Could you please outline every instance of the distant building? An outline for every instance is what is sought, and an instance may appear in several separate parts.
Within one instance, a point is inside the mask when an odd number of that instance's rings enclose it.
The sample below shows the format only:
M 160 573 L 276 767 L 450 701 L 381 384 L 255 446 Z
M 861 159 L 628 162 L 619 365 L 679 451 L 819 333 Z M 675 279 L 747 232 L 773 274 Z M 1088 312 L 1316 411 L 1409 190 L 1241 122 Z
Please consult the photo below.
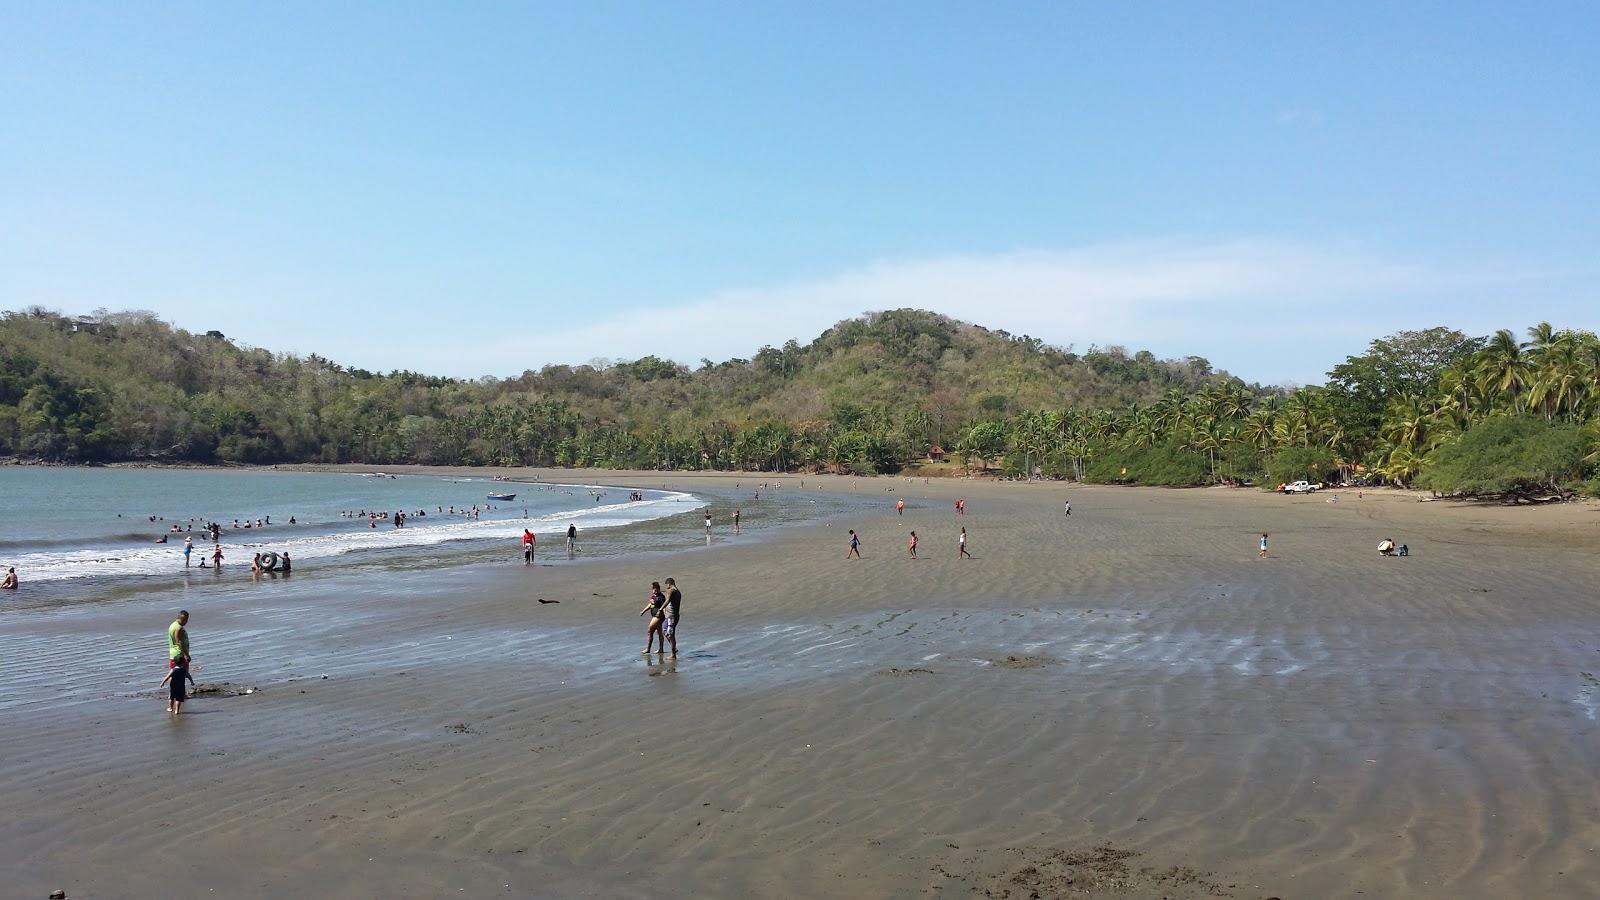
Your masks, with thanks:
M 945 451 L 942 447 L 935 445 L 928 450 L 928 459 L 933 462 L 944 462 Z

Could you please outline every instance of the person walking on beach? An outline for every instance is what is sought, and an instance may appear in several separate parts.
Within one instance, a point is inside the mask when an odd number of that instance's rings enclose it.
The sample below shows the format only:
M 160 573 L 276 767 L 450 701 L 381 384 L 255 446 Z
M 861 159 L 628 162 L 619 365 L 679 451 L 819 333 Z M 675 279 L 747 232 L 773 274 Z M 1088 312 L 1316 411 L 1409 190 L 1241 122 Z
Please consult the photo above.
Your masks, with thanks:
M 180 610 L 176 618 L 169 626 L 168 632 L 169 646 L 169 669 L 174 668 L 181 663 L 187 667 L 190 660 L 190 644 L 186 626 L 189 619 L 189 614 L 187 610 Z
M 665 609 L 666 620 L 663 626 L 663 634 L 665 639 L 671 643 L 671 651 L 670 658 L 676 659 L 678 650 L 677 643 L 678 624 L 680 619 L 681 593 L 677 586 L 674 578 L 670 577 L 664 580 L 668 590 Z
M 849 548 L 847 551 L 847 561 L 852 555 L 859 560 L 861 556 L 859 549 L 860 544 L 859 537 L 853 529 L 849 531 Z
M 909 548 L 909 552 L 910 558 L 914 560 L 917 559 L 916 550 L 918 539 L 915 531 L 910 531 Z
M 903 499 L 898 499 L 896 505 L 897 515 L 903 516 L 903 511 L 905 504 Z
M 186 537 L 182 551 L 184 559 L 185 568 L 190 568 L 191 553 L 194 551 L 192 537 Z
M 174 715 L 181 714 L 181 706 L 187 698 L 186 689 L 186 684 L 195 684 L 186 662 L 180 662 L 170 667 L 160 686 L 169 686 L 169 696 L 168 713 Z
M 525 529 L 522 541 L 525 560 L 525 564 L 531 564 L 534 560 L 535 543 L 536 539 L 533 533 L 529 529 Z
M 1064 501 L 1064 516 L 1071 516 L 1071 508 L 1070 501 Z
M 1266 558 L 1268 551 L 1268 533 L 1262 533 L 1260 540 L 1260 558 Z
M 575 524 L 569 524 L 566 535 L 566 545 L 569 558 L 573 555 L 577 548 L 577 530 Z
M 712 514 L 708 509 L 705 514 L 705 531 L 708 536 L 711 534 L 712 528 Z
M 740 530 L 740 521 L 741 511 L 737 508 L 733 515 L 733 521 L 735 533 L 738 534 Z
M 654 647 L 658 636 L 660 637 L 660 648 L 657 652 L 664 652 L 666 648 L 666 638 L 662 631 L 666 618 L 666 607 L 667 599 L 661 590 L 660 583 L 652 582 L 650 595 L 646 606 L 640 613 L 641 617 L 648 614 L 650 618 L 647 630 L 647 645 L 641 653 L 649 655 Z
M 958 560 L 961 558 L 972 558 L 970 553 L 967 548 L 967 534 L 966 530 L 963 526 L 960 531 L 959 540 L 959 547 Z

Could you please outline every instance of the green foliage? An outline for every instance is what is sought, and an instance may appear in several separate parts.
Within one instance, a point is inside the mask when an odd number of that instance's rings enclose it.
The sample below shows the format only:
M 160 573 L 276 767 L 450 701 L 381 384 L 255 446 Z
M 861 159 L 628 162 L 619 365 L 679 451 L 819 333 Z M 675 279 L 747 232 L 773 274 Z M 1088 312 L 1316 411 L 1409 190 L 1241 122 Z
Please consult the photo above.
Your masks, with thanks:
M 960 451 L 976 457 L 985 464 L 992 460 L 997 460 L 1005 454 L 1009 444 L 1008 432 L 1004 424 L 994 421 L 985 421 L 972 427 L 958 447 Z
M 1503 495 L 1514 499 L 1570 491 L 1578 485 L 1586 466 L 1585 457 L 1592 445 L 1580 427 L 1567 424 L 1553 424 L 1532 416 L 1495 416 L 1437 449 L 1415 482 L 1418 486 L 1445 494 L 1482 495 Z
M 1352 356 L 1329 372 L 1325 391 L 1329 409 L 1359 453 L 1375 444 L 1387 404 L 1399 396 L 1428 397 L 1437 393 L 1447 372 L 1472 357 L 1484 344 L 1483 339 L 1471 338 L 1456 330 L 1436 327 L 1420 331 L 1403 331 L 1373 341 L 1368 352 L 1360 356 Z
M 33 309 L 0 315 L 0 454 L 79 462 L 137 459 L 262 463 L 284 461 L 625 467 L 682 470 L 894 472 L 940 445 L 970 463 L 1079 479 L 1182 485 L 1237 479 L 1338 481 L 1358 461 L 1373 475 L 1405 483 L 1421 472 L 1456 491 L 1504 484 L 1462 474 L 1456 454 L 1488 439 L 1507 417 L 1537 420 L 1561 436 L 1582 428 L 1578 442 L 1592 463 L 1600 453 L 1600 340 L 1590 333 L 1537 325 L 1523 342 L 1507 329 L 1482 342 L 1442 328 L 1391 335 L 1335 369 L 1326 388 L 1274 389 L 1244 385 L 1198 356 L 1163 361 L 1144 351 L 1092 347 L 1082 354 L 913 309 L 872 313 L 839 323 L 803 347 L 794 339 L 744 358 L 690 368 L 651 355 L 631 362 L 547 366 L 505 379 L 462 381 L 397 370 L 385 375 L 311 355 L 303 358 L 238 345 L 220 333 L 189 334 L 140 311 L 77 319 Z M 1543 436 L 1518 453 L 1521 485 L 1573 484 L 1568 438 Z
M 1154 446 L 1110 449 L 1095 458 L 1086 469 L 1085 480 L 1098 483 L 1120 483 L 1159 486 L 1198 486 L 1211 482 L 1207 456 L 1173 442 Z
M 1336 481 L 1339 467 L 1333 451 L 1329 448 L 1321 446 L 1285 448 L 1276 453 L 1266 468 L 1265 478 L 1262 482 L 1263 487 L 1272 488 L 1281 483 L 1291 483 L 1300 479 L 1314 483 Z

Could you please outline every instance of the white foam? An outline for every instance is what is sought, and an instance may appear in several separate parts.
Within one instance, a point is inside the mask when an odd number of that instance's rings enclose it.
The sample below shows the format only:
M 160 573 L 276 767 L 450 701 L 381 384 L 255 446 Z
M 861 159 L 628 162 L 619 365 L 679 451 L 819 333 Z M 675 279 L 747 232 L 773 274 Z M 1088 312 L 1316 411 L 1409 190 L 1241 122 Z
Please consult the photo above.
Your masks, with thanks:
M 247 569 L 255 552 L 288 552 L 296 562 L 326 559 L 364 551 L 438 548 L 456 542 L 504 542 L 514 549 L 525 528 L 549 536 L 552 548 L 563 539 L 568 522 L 584 531 L 609 529 L 681 513 L 683 501 L 699 502 L 692 495 L 673 492 L 647 500 L 577 508 L 521 518 L 463 521 L 459 517 L 435 516 L 409 518 L 404 528 L 395 528 L 387 519 L 375 528 L 305 534 L 305 529 L 317 526 L 271 526 L 271 539 L 257 540 L 253 529 L 233 531 L 223 539 L 224 571 Z M 9 558 L 5 565 L 17 567 L 28 583 L 87 579 L 168 575 L 183 570 L 182 535 L 172 534 L 166 544 L 130 548 L 59 550 L 20 554 Z M 195 540 L 190 571 L 195 571 L 202 560 L 209 561 L 213 543 L 203 539 Z

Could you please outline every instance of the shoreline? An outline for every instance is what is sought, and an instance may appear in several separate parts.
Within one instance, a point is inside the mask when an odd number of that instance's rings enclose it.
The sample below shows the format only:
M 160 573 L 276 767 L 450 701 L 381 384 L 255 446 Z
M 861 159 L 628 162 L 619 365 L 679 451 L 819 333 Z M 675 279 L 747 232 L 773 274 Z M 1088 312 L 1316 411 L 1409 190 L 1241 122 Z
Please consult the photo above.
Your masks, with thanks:
M 17 812 L 0 826 L 0 876 L 24 897 L 62 887 L 72 896 L 218 895 L 891 897 L 1027 889 L 1052 897 L 1101 877 L 1104 897 L 1169 898 L 1367 895 L 1433 897 L 1571 896 L 1598 875 L 1590 772 L 1600 761 L 1586 627 L 1594 615 L 1594 507 L 1570 504 L 1499 511 L 1392 496 L 1338 501 L 1265 492 L 834 477 L 820 488 L 882 499 L 859 514 L 687 553 L 526 568 L 510 561 L 431 572 L 296 572 L 296 579 L 198 599 L 150 593 L 66 614 L 13 610 L 14 653 L 0 665 L 8 721 L 0 779 Z M 191 607 L 199 681 L 260 687 L 248 697 L 196 697 L 176 721 L 162 717 L 154 690 L 161 632 L 177 603 Z M 670 574 L 685 588 L 682 653 L 676 663 L 641 657 L 643 588 Z M 40 657 L 68 673 L 54 691 L 31 689 Z M 1387 533 L 1411 545 L 1412 557 L 1385 560 L 1371 549 Z M 782 477 L 786 499 L 819 490 L 812 477 Z M 844 561 L 844 528 L 862 533 L 864 560 Z M 752 476 L 694 472 L 694 483 L 747 483 Z M 958 560 L 953 536 L 964 525 L 976 560 Z M 912 528 L 925 538 L 913 562 L 903 540 Z M 1269 559 L 1256 557 L 1259 532 L 1273 534 Z M 1155 879 L 1176 867 L 1190 880 Z
M 144 469 L 366 473 L 380 471 L 395 474 L 498 478 L 497 473 L 517 473 L 501 480 L 523 483 L 601 484 L 616 476 L 616 487 L 650 487 L 639 482 L 682 479 L 737 483 L 754 479 L 772 482 L 813 480 L 818 483 L 917 481 L 957 484 L 1010 484 L 1049 485 L 1071 489 L 1120 489 L 1182 492 L 1193 491 L 1245 491 L 1273 495 L 1279 493 L 1260 485 L 1226 486 L 1222 484 L 1178 486 L 1076 482 L 1061 480 L 1020 481 L 988 475 L 942 473 L 922 475 L 894 474 L 857 475 L 822 473 L 702 470 L 660 470 L 510 466 L 448 466 L 421 464 L 293 463 L 251 464 L 124 461 L 104 463 L 62 463 L 0 456 L 0 466 L 80 469 Z M 1317 494 L 1360 491 L 1372 496 L 1405 496 L 1421 502 L 1440 502 L 1489 507 L 1519 508 L 1557 504 L 1600 505 L 1600 498 L 1577 494 L 1526 499 L 1508 504 L 1496 495 L 1424 495 L 1420 490 L 1390 485 L 1321 489 Z M 571 473 L 572 480 L 562 480 L 562 473 Z

